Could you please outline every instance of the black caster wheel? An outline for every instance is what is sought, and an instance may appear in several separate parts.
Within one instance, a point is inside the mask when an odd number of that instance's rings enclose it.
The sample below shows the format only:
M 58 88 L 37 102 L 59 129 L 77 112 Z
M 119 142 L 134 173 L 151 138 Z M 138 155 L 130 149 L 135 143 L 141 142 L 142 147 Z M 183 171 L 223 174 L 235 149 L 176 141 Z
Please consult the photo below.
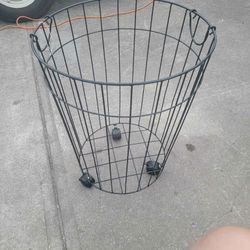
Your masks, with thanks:
M 112 136 L 113 140 L 120 140 L 121 138 L 121 131 L 118 127 L 114 127 L 112 130 Z
M 155 161 L 148 161 L 146 164 L 146 170 L 148 174 L 153 175 L 158 175 L 160 173 L 161 169 L 161 167 L 159 163 Z
M 79 180 L 82 184 L 84 186 L 88 188 L 91 188 L 93 184 L 94 182 L 95 184 L 95 179 L 90 175 L 89 175 L 86 173 L 82 175 L 79 179 Z

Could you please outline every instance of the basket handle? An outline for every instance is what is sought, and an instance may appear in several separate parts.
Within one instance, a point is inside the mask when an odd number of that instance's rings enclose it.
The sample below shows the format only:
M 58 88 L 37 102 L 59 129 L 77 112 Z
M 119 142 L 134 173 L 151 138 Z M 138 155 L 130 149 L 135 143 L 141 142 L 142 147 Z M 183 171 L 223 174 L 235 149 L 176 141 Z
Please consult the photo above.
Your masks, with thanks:
M 203 40 L 204 41 L 198 42 L 195 40 L 195 33 L 193 31 L 192 23 L 192 19 L 195 19 L 197 15 L 197 10 L 195 9 L 191 10 L 190 9 L 189 16 L 189 27 L 190 33 L 192 40 L 197 46 L 201 46 L 204 45 L 204 44 L 207 40 L 208 36 L 212 34 L 216 29 L 216 27 L 214 26 L 210 26 L 209 24 L 207 31 Z M 191 15 L 194 14 L 194 16 Z
M 40 43 L 39 43 L 37 35 L 33 34 L 30 34 L 30 37 L 33 43 L 35 43 L 38 51 L 41 52 L 42 52 L 42 50 L 40 46 Z
M 47 38 L 46 36 L 46 40 L 47 44 L 43 47 L 45 48 L 41 48 L 40 43 L 39 43 L 37 35 L 33 34 L 30 34 L 30 37 L 34 43 L 35 43 L 37 48 L 40 53 L 41 51 L 41 53 L 45 51 L 49 45 L 51 38 L 52 24 L 52 20 L 51 16 L 45 16 L 46 20 L 44 21 L 48 26 L 49 30 L 49 34 Z M 41 24 L 43 29 L 44 29 L 43 23 Z M 41 28 L 40 25 L 39 27 Z

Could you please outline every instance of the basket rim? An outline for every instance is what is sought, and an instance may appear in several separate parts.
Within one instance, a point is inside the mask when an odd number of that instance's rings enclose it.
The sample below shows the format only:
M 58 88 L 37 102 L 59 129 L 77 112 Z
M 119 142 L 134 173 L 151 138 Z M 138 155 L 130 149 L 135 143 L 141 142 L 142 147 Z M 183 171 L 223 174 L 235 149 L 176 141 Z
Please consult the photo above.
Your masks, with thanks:
M 167 77 L 162 77 L 158 79 L 148 80 L 144 81 L 140 81 L 128 82 L 129 81 L 121 82 L 117 82 L 92 80 L 79 77 L 67 73 L 57 69 L 45 61 L 40 57 L 39 53 L 36 48 L 34 40 L 32 39 L 32 35 L 35 35 L 42 26 L 45 23 L 54 16 L 68 9 L 75 7 L 79 5 L 85 4 L 93 2 L 102 1 L 100 0 L 88 0 L 83 2 L 82 1 L 68 6 L 58 10 L 50 15 L 46 16 L 45 20 L 38 25 L 34 32 L 30 34 L 30 38 L 31 48 L 34 54 L 40 63 L 47 68 L 58 74 L 76 81 L 79 81 L 83 83 L 87 83 L 100 85 L 117 86 L 136 86 L 140 85 L 153 84 L 166 81 L 179 77 L 188 73 L 206 63 L 213 53 L 215 49 L 217 42 L 217 35 L 215 27 L 210 24 L 210 22 L 197 11 L 195 9 L 195 14 L 201 18 L 208 26 L 209 28 L 213 28 L 210 33 L 213 37 L 212 45 L 208 54 L 195 65 L 179 73 L 174 74 Z M 168 4 L 177 6 L 186 10 L 186 11 L 193 12 L 194 10 L 187 7 L 183 5 L 166 0 L 153 0 L 155 1 L 168 3 Z

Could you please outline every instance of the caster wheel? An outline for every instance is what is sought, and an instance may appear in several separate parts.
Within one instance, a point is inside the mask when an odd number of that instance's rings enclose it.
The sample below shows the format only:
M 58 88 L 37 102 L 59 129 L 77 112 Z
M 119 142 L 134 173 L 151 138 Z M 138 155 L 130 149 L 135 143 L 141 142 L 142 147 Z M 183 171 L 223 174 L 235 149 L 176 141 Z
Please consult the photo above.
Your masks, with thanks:
M 120 140 L 121 138 L 121 131 L 118 127 L 114 127 L 112 130 L 112 136 L 113 140 Z
M 146 170 L 148 174 L 153 175 L 158 175 L 160 173 L 161 169 L 161 167 L 159 163 L 154 161 L 148 161 L 146 164 Z
M 82 175 L 79 179 L 79 180 L 82 184 L 84 186 L 88 188 L 91 188 L 93 184 L 94 182 L 95 184 L 95 179 L 90 175 L 89 175 L 86 173 Z

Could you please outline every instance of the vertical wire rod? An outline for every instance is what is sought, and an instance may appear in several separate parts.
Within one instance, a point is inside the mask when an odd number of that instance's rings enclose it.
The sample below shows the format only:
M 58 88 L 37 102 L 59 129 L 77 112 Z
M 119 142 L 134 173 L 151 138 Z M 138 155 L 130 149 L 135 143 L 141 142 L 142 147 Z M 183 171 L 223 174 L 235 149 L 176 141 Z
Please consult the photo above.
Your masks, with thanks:
M 201 78 L 200 79 L 201 80 L 197 80 L 193 87 L 191 91 L 192 94 L 189 96 L 191 96 L 188 100 L 185 107 L 180 120 L 176 129 L 175 136 L 174 136 L 166 154 L 163 161 L 163 166 L 160 172 L 160 174 L 163 170 L 165 166 L 165 164 L 168 158 L 173 147 L 178 136 L 183 125 L 187 115 L 189 111 L 194 99 L 197 92 L 196 93 L 196 88 L 200 83 L 202 81 L 205 70 L 209 61 L 209 57 L 207 63 L 204 69 L 203 65 L 199 66 L 202 67 L 201 73 L 201 77 L 199 75 L 197 79 Z
M 134 34 L 133 43 L 133 47 L 132 52 L 133 50 L 132 61 L 132 84 L 134 81 L 134 75 L 135 65 L 135 61 L 136 45 L 136 32 L 137 28 L 136 30 L 137 20 L 137 4 L 138 0 L 135 0 L 135 8 L 134 23 Z
M 157 110 L 158 106 L 161 93 L 161 89 L 162 89 L 163 82 L 161 82 L 158 94 L 155 110 L 153 114 L 151 115 L 153 115 L 153 119 L 150 131 L 149 131 L 150 133 L 149 138 L 147 144 L 146 152 L 145 153 L 142 167 L 141 171 L 140 178 L 138 185 L 137 191 L 139 191 L 139 189 L 140 185 L 143 172 L 146 161 L 146 159 L 148 152 L 149 147 L 151 139 L 153 133 L 152 133 L 155 120 L 157 112 Z
M 84 16 L 86 32 L 88 45 L 90 57 L 91 64 L 92 70 L 92 76 L 94 81 L 96 81 L 95 71 L 93 59 L 91 45 L 89 34 L 88 22 L 86 16 L 85 4 L 83 3 L 82 2 L 82 7 Z M 97 113 L 100 114 L 99 102 L 97 92 L 96 84 L 94 85 L 95 91 L 95 95 L 97 107 Z M 99 122 L 99 126 L 100 128 L 102 127 L 101 122 L 100 115 L 98 115 Z
M 126 167 L 125 188 L 125 194 L 127 191 L 127 182 L 128 170 L 129 158 L 130 148 L 131 132 L 131 128 L 132 114 L 133 106 L 132 108 L 133 104 L 133 85 L 131 85 L 130 90 L 130 101 L 129 108 L 130 106 L 129 117 L 129 126 L 128 141 L 127 154 Z
M 82 74 L 80 62 L 78 54 L 77 46 L 76 45 L 75 38 L 74 34 L 71 20 L 69 11 L 67 8 L 67 14 L 69 21 L 71 33 L 73 41 L 75 53 L 77 61 L 77 62 L 79 73 L 82 79 Z M 82 119 L 78 119 L 80 120 L 80 122 L 82 129 L 83 132 L 86 139 L 86 136 L 82 121 Z M 80 102 L 80 99 L 79 100 Z
M 110 154 L 109 137 L 109 133 L 107 121 L 106 107 L 105 102 L 104 96 L 103 85 L 101 85 L 101 89 L 103 102 L 104 116 L 105 125 L 106 133 L 106 140 L 108 152 L 109 169 L 110 179 L 111 192 L 113 193 L 113 185 L 112 174 L 111 161 Z
M 118 46 L 118 69 L 119 73 L 118 77 L 119 79 L 119 83 L 121 82 L 121 53 L 120 36 L 120 12 L 119 14 L 120 10 L 120 5 L 119 1 L 121 0 L 117 0 L 117 34 L 118 44 L 117 42 Z M 118 114 L 119 112 L 119 117 L 118 121 L 120 124 L 121 120 L 120 118 L 121 114 L 121 86 L 119 85 L 119 91 L 118 100 L 119 110 Z
M 63 57 L 63 61 L 64 61 L 67 73 L 69 74 L 69 70 L 67 62 L 66 57 L 62 43 L 59 32 L 56 22 L 55 18 L 53 17 L 54 22 L 58 39 L 61 49 Z M 73 100 L 74 98 L 75 105 L 77 108 L 77 112 L 79 120 L 81 120 L 80 114 L 78 106 L 76 99 L 74 88 L 72 83 L 72 79 L 70 78 L 68 78 L 70 85 L 71 90 L 73 95 Z M 81 142 L 75 126 L 74 124 L 73 128 L 75 136 L 79 146 L 79 149 L 81 149 Z M 72 113 L 70 116 L 72 120 L 71 121 L 73 126 L 74 123 Z M 68 109 L 70 110 L 69 106 Z M 61 83 L 61 80 L 60 81 Z M 80 150 L 79 151 L 80 153 Z
M 151 16 L 150 23 L 149 33 L 147 47 L 147 51 L 145 61 L 145 66 L 144 77 L 144 81 L 146 80 L 147 76 L 148 61 L 150 45 L 151 38 L 151 34 L 153 21 L 154 11 L 155 1 L 153 1 L 151 12 Z M 141 103 L 139 116 L 138 125 L 140 125 L 142 112 L 144 101 L 145 89 L 145 85 L 143 85 L 142 95 L 141 99 Z
M 161 56 L 160 60 L 160 64 L 159 68 L 158 75 L 157 79 L 159 80 L 161 72 L 163 60 L 164 54 L 165 53 L 166 39 L 167 38 L 169 25 L 170 19 L 172 8 L 172 4 L 170 4 L 168 16 L 167 21 L 165 32 L 165 34 L 163 43 Z M 155 91 L 151 113 L 153 112 L 153 110 L 155 103 L 156 99 L 156 95 L 157 91 Z M 151 120 L 150 118 L 148 125 L 149 128 L 151 121 Z M 166 86 L 166 89 L 168 89 L 168 83 Z M 162 104 L 161 111 L 162 111 L 163 106 Z M 158 87 L 158 82 L 157 84 L 157 89 Z
M 89 139 L 89 143 L 91 148 L 93 160 L 94 160 L 95 167 L 96 173 L 98 180 L 99 182 L 100 178 L 98 170 L 98 163 L 96 157 L 95 158 L 94 148 L 91 141 L 90 136 L 89 130 L 87 125 L 87 121 L 85 115 L 85 113 L 84 113 L 82 104 L 79 92 L 76 81 L 75 79 L 74 82 L 78 98 L 79 98 L 80 105 L 82 112 L 83 118 L 85 123 L 87 135 Z M 83 156 L 82 151 L 81 149 L 81 154 L 83 158 Z M 86 169 L 88 169 L 88 167 L 86 164 Z M 100 186 L 100 181 L 99 184 Z M 101 189 L 101 186 L 100 187 Z
M 56 105 L 60 115 L 69 138 L 73 148 L 73 150 L 76 156 L 76 158 L 78 162 L 80 169 L 82 173 L 83 175 L 84 173 L 84 171 L 81 164 L 79 156 L 76 145 L 75 144 L 73 136 L 71 133 L 66 117 L 64 112 L 62 106 L 61 102 L 57 99 L 55 94 L 52 94 L 53 98 L 54 101 Z M 40 66 L 44 74 L 46 80 L 50 85 L 50 82 L 44 68 L 43 67 L 41 63 L 40 62 Z M 52 85 L 54 85 L 52 78 L 48 69 L 47 69 L 49 76 L 49 77 L 51 80 Z M 42 55 L 43 59 L 44 59 L 43 53 Z
M 103 56 L 104 64 L 105 80 L 107 84 L 108 79 L 107 68 L 106 53 L 105 46 L 105 42 L 103 30 L 103 24 L 102 13 L 101 4 L 101 0 L 98 1 L 100 20 L 101 34 L 102 40 L 102 44 Z M 109 113 L 110 115 L 109 102 L 109 94 L 108 87 L 106 84 L 106 92 L 107 106 L 107 110 L 109 122 L 110 125 L 110 117 Z
M 79 154 L 77 149 L 77 145 L 76 145 L 71 131 L 63 109 L 62 106 L 61 102 L 56 99 L 55 95 L 53 95 L 53 98 L 57 107 L 59 111 L 59 113 L 63 121 L 64 126 L 71 142 L 75 154 L 81 170 L 83 174 L 83 172 L 84 172 L 79 158 Z M 65 100 L 67 100 L 60 78 L 59 78 L 61 86 L 60 88 L 56 77 L 54 72 L 52 71 L 57 87 L 60 93 L 61 97 L 64 96 Z M 43 31 L 46 41 L 48 47 L 50 46 L 48 37 L 47 36 L 43 25 L 42 23 L 42 27 Z M 51 77 L 50 70 L 47 68 L 48 73 L 52 84 L 53 85 L 56 92 L 54 93 L 57 93 L 53 79 L 53 77 Z M 65 108 L 69 116 L 69 118 L 73 118 L 71 116 L 71 113 L 69 107 L 64 103 Z M 40 62 L 40 65 L 47 81 L 49 85 L 49 80 L 45 71 L 43 67 Z M 56 65 L 55 60 L 53 55 L 52 54 L 52 59 L 55 67 L 56 69 Z M 43 52 L 41 52 L 41 54 L 44 61 L 45 59 Z M 62 88 L 63 93 L 61 92 L 61 88 Z M 72 125 L 72 120 L 70 120 L 71 122 Z
M 173 75 L 172 74 L 175 63 L 176 58 L 179 47 L 180 41 L 181 41 L 181 37 L 182 35 L 185 22 L 187 13 L 187 10 L 185 10 L 185 12 L 181 28 L 178 39 L 174 55 L 173 61 L 170 69 L 169 76 Z M 164 92 L 162 103 L 162 105 L 161 109 L 162 109 L 165 101 L 168 90 L 168 88 L 170 80 L 167 80 L 166 88 Z M 160 112 L 158 122 L 156 127 L 157 129 L 159 125 L 159 121 L 161 118 L 162 112 L 161 114 Z M 174 98 L 173 99 L 171 105 L 172 106 Z M 169 111 L 170 112 L 171 108 Z
M 78 153 L 80 152 L 81 146 L 80 140 L 78 136 L 76 127 L 75 126 L 75 122 L 74 122 L 72 114 L 70 108 L 68 104 L 67 98 L 64 90 L 61 78 L 59 75 L 59 73 L 57 73 L 61 88 L 62 88 L 64 96 L 65 99 L 67 104 L 66 107 L 67 113 L 68 113 L 71 124 L 71 126 L 73 130 L 75 139 L 76 139 L 79 149 L 78 148 Z M 58 38 L 61 48 L 62 46 L 61 40 L 60 38 L 57 27 L 56 22 L 54 16 L 53 19 L 55 25 Z M 54 64 L 55 69 L 57 69 L 56 63 L 53 55 L 52 59 Z M 43 25 L 42 23 L 43 31 L 45 32 Z M 70 80 L 70 82 L 72 88 L 72 83 Z M 62 53 L 64 52 L 62 47 Z M 65 59 L 65 55 L 63 54 L 64 55 L 64 59 Z M 46 35 L 45 36 L 46 38 Z M 55 78 L 56 80 L 56 77 Z M 77 104 L 76 105 L 77 107 Z
M 205 63 L 205 64 L 200 66 L 201 68 L 201 76 L 198 74 L 196 82 L 193 87 L 191 91 L 192 94 L 189 96 L 191 96 L 191 100 L 189 106 L 188 105 L 185 108 L 188 106 L 187 110 L 185 113 L 183 110 L 183 119 L 180 120 L 178 126 L 176 130 L 175 135 L 172 140 L 171 144 L 165 158 L 164 162 L 166 162 L 167 158 L 168 158 L 171 151 L 173 147 L 181 129 L 183 125 L 187 115 L 191 106 L 195 96 L 197 92 L 197 89 L 201 83 L 204 77 L 205 72 L 211 57 L 212 56 L 210 56 Z M 208 55 L 212 47 L 214 40 L 213 40 L 210 45 L 208 52 Z M 204 45 L 203 43 L 202 47 Z
M 182 102 L 181 105 L 179 105 L 178 111 L 173 124 L 172 127 L 171 131 L 168 138 L 166 145 L 164 147 L 164 141 L 160 142 L 162 143 L 162 146 L 161 148 L 160 149 L 160 152 L 162 147 L 166 148 L 174 127 L 177 119 L 179 115 L 179 113 L 183 104 Z M 192 46 L 193 42 L 193 40 L 191 40 L 189 47 L 189 49 L 183 66 L 182 71 L 184 71 Z M 187 85 L 185 92 L 183 96 L 182 101 L 183 102 L 186 96 L 187 90 L 188 89 L 194 73 L 195 69 L 193 70 L 192 71 L 191 76 Z M 197 63 L 199 59 L 199 57 L 202 51 L 204 45 L 202 45 L 200 49 L 199 54 L 197 57 L 196 62 Z M 198 27 L 199 21 L 199 19 L 198 19 L 196 24 L 194 33 L 195 35 Z M 185 81 L 186 77 L 187 74 L 186 74 L 183 80 L 182 86 Z M 165 162 L 164 164 L 164 160 L 163 159 L 162 168 L 164 168 Z M 148 183 L 149 186 L 151 182 L 151 176 Z M 178 100 L 177 101 L 175 105 L 176 108 Z M 159 154 L 158 154 L 157 159 L 158 161 L 159 155 Z M 181 79 L 180 77 L 178 85 Z M 176 133 L 177 131 L 179 129 L 176 129 Z M 183 117 L 179 118 L 182 119 L 182 118 Z M 163 133 L 164 135 L 164 130 Z M 173 137 L 174 138 L 175 134 Z M 180 91 L 181 93 L 181 90 Z
M 65 55 L 61 40 L 59 32 L 57 27 L 55 18 L 53 16 L 53 18 L 55 25 L 59 42 L 61 47 L 64 60 L 66 64 L 66 69 L 69 75 L 69 71 Z M 82 151 L 81 146 L 81 144 L 79 136 L 75 127 L 75 125 L 72 127 L 74 128 L 75 136 L 77 140 L 79 147 L 80 148 L 79 153 Z M 73 88 L 72 80 L 73 79 L 69 78 L 70 83 L 73 94 L 76 107 L 78 107 L 76 100 L 75 94 Z M 86 119 L 84 113 L 83 109 L 82 107 L 82 112 L 84 121 L 86 125 L 86 130 L 89 138 L 88 126 L 87 125 Z M 95 158 L 94 153 L 92 154 L 95 166 L 97 167 L 96 159 Z M 91 141 L 90 140 L 90 144 L 92 152 L 94 152 L 93 149 Z M 73 116 L 72 119 L 72 124 L 74 124 L 73 120 Z M 78 116 L 79 114 L 79 109 L 77 109 L 78 111 Z M 87 165 L 85 165 L 85 166 L 87 170 Z M 77 88 L 76 82 L 75 85 Z M 101 190 L 101 186 L 99 186 L 100 188 Z M 99 176 L 98 174 L 97 177 Z M 78 93 L 79 95 L 79 92 Z M 81 106 L 81 103 L 80 104 Z

